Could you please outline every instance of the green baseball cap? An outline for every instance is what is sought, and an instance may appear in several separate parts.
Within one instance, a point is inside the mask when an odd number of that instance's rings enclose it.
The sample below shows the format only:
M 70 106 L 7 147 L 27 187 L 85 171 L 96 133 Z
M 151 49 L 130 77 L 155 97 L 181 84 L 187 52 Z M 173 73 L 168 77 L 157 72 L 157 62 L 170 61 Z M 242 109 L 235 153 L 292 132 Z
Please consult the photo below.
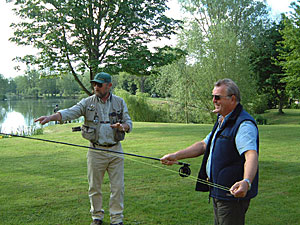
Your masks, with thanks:
M 91 80 L 91 82 L 104 83 L 111 83 L 111 76 L 107 73 L 103 72 L 99 72 L 101 73 L 96 74 L 93 80 Z

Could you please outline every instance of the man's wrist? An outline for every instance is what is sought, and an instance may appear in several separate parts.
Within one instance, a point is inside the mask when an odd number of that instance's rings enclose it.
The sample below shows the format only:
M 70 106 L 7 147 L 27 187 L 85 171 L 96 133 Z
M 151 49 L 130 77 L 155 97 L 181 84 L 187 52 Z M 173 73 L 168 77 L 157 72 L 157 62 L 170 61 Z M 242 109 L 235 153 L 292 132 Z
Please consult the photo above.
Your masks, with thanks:
M 251 181 L 249 179 L 245 178 L 246 179 L 242 179 L 248 183 L 248 192 L 251 188 Z

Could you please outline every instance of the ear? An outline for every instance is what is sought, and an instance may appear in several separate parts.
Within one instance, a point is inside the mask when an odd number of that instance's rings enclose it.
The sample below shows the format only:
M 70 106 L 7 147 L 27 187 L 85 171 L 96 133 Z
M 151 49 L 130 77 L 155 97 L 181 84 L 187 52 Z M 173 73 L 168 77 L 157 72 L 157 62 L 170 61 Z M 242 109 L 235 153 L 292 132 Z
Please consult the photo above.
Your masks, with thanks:
M 109 83 L 108 87 L 109 86 L 110 89 L 112 87 L 112 83 Z
M 231 96 L 231 101 L 234 103 L 236 103 L 236 96 L 234 95 Z

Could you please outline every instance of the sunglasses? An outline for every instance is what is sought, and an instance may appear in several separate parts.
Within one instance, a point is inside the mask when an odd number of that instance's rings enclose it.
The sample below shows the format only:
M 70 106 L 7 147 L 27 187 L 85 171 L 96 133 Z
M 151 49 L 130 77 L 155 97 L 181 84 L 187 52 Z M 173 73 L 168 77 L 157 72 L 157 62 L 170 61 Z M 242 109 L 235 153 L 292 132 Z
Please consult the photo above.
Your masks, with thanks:
M 104 85 L 101 83 L 93 82 L 93 87 L 98 86 L 100 88 Z
M 216 100 L 220 100 L 221 98 L 230 97 L 233 95 L 221 96 L 223 95 L 212 95 L 212 99 L 213 98 Z

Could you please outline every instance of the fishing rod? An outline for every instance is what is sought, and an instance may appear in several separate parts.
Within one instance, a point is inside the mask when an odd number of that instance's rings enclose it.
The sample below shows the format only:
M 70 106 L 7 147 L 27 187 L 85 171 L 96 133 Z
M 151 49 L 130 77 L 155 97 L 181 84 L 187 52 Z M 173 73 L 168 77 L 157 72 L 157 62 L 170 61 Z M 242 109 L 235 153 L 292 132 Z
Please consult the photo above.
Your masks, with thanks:
M 160 160 L 161 159 L 152 157 L 139 155 L 131 153 L 129 153 L 119 152 L 107 149 L 103 149 L 99 148 L 86 146 L 75 144 L 50 140 L 25 136 L 13 134 L 9 134 L 0 132 L 0 134 L 7 136 L 18 137 L 22 138 L 35 140 L 53 143 L 67 145 L 77 147 L 86 148 L 101 151 L 107 152 L 132 156 L 160 161 Z M 188 177 L 191 179 L 206 185 L 216 188 L 226 191 L 230 191 L 230 188 L 225 186 L 220 185 L 206 180 L 190 176 L 191 173 L 190 164 L 178 161 L 175 163 L 182 166 L 179 170 L 179 175 L 182 177 Z
M 13 134 L 9 134 L 0 132 L 0 134 L 7 136 L 17 137 L 22 138 L 35 140 L 53 143 L 67 145 L 75 147 L 87 148 L 90 149 L 112 153 L 126 155 L 137 157 L 154 160 L 159 161 L 161 160 L 158 158 L 146 156 L 139 155 L 137 154 L 122 152 L 114 151 L 114 150 L 98 148 L 94 147 L 87 146 L 75 144 L 64 142 L 49 140 L 45 139 L 37 138 L 26 136 Z M 191 173 L 190 164 L 178 161 L 175 163 L 182 166 L 179 170 L 179 175 L 182 177 L 188 177 Z

